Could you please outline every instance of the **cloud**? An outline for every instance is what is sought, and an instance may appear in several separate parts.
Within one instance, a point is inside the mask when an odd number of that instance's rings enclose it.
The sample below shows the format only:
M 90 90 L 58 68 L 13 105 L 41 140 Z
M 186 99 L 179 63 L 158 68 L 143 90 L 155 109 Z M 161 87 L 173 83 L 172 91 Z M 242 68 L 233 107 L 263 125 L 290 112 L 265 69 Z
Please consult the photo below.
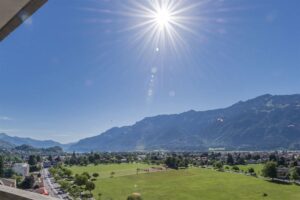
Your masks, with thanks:
M 12 120 L 12 118 L 5 116 L 0 116 L 0 120 L 4 121 L 8 121 Z

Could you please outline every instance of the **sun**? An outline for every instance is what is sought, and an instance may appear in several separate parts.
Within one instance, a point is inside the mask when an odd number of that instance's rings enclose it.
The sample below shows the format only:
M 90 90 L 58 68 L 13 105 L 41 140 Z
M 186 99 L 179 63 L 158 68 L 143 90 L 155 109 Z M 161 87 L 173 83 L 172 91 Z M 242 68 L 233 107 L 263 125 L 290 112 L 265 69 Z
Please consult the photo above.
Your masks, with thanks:
M 149 49 L 160 49 L 160 53 L 168 51 L 179 52 L 186 44 L 185 38 L 190 36 L 189 34 L 194 34 L 195 21 L 198 20 L 193 13 L 198 12 L 198 7 L 202 1 L 192 2 L 185 0 L 147 0 L 143 1 L 139 0 L 131 0 L 129 4 L 123 5 L 126 9 L 125 13 L 128 17 L 130 25 L 124 30 L 131 31 L 133 40 L 132 41 L 141 45 L 142 51 Z
M 155 13 L 154 18 L 158 26 L 162 29 L 162 28 L 166 28 L 168 26 L 172 19 L 171 16 L 171 12 L 167 9 L 163 8 L 159 8 Z

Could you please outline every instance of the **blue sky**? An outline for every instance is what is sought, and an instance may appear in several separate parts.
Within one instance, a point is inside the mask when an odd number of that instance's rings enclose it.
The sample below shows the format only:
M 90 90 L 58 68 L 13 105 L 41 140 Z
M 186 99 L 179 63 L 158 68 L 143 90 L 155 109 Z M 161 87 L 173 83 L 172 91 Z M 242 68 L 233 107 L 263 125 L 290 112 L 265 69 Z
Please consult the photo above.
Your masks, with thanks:
M 299 13 L 300 1 L 296 0 L 283 1 L 279 0 L 237 0 L 203 1 L 202 5 L 195 5 L 199 1 L 186 1 L 180 7 L 196 6 L 183 13 L 187 21 L 183 22 L 190 30 L 175 29 L 183 40 L 175 40 L 175 46 L 167 45 L 163 47 L 161 42 L 154 44 L 151 39 L 147 44 L 149 35 L 140 33 L 148 27 L 131 28 L 144 21 L 133 12 L 141 13 L 137 3 L 149 6 L 148 1 L 94 0 L 51 0 L 0 44 L 0 131 L 12 135 L 42 139 L 53 139 L 64 143 L 72 142 L 84 137 L 96 135 L 112 127 L 132 124 L 145 117 L 159 114 L 180 113 L 191 109 L 204 110 L 229 106 L 237 101 L 252 98 L 266 93 L 277 94 L 287 94 L 300 93 L 300 65 L 300 18 Z

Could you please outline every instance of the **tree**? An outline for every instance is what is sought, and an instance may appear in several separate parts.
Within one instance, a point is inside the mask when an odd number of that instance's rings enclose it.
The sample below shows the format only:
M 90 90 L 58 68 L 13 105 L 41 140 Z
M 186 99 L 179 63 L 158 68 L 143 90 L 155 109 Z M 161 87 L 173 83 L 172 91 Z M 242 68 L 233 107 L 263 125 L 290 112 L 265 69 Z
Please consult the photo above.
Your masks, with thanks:
M 259 160 L 260 158 L 260 156 L 261 155 L 257 154 L 253 156 L 254 161 L 255 160 Z
M 23 181 L 22 183 L 21 181 L 20 188 L 25 189 L 31 189 L 33 187 L 35 180 L 33 175 L 29 176 L 25 177 L 25 179 Z
M 48 159 L 51 163 L 53 160 L 52 156 L 50 155 L 49 154 Z
M 88 156 L 88 160 L 90 163 L 94 163 L 95 159 L 94 154 L 92 153 Z
M 77 158 L 75 152 L 73 152 L 73 153 L 70 160 L 70 164 L 72 165 L 77 164 Z
M 296 160 L 292 160 L 294 161 L 291 161 L 289 167 L 291 168 L 297 166 L 298 164 Z
M 179 162 L 178 158 L 177 158 L 174 156 L 170 157 L 167 157 L 166 161 L 165 162 L 165 163 L 169 168 L 174 169 L 178 169 L 179 167 Z
M 267 162 L 264 166 L 262 170 L 262 174 L 265 178 L 266 177 L 272 178 L 272 179 L 277 177 L 277 174 L 276 163 L 272 161 L 268 161 L 270 162 Z
M 277 161 L 277 158 L 275 154 L 271 154 L 269 157 L 269 161 Z
M 256 171 L 251 167 L 248 169 L 248 173 L 252 174 L 253 173 Z
M 36 158 L 37 162 L 41 162 L 42 160 L 40 155 L 37 155 Z
M 216 161 L 213 166 L 217 169 L 220 170 L 223 168 L 223 163 L 220 161 Z
M 229 165 L 233 165 L 234 164 L 234 160 L 232 155 L 230 154 L 228 154 L 227 159 L 227 164 Z
M 65 168 L 63 168 L 64 173 L 67 177 L 71 177 L 72 173 L 73 172 L 69 169 Z
M 189 160 L 188 159 L 184 159 L 183 164 L 182 164 L 184 168 L 188 168 L 189 164 Z
M 80 186 L 75 185 L 71 186 L 68 190 L 68 191 L 71 195 L 71 196 L 75 198 L 73 199 L 79 199 L 81 195 L 82 191 L 82 188 Z
M 293 167 L 290 172 L 290 178 L 293 180 L 298 180 L 300 176 L 299 171 L 296 167 Z
M 234 166 L 233 165 L 232 170 L 237 171 L 239 171 L 239 167 L 238 166 Z
M 3 177 L 4 173 L 4 161 L 3 156 L 0 156 L 0 177 Z
M 63 180 L 59 181 L 59 183 L 60 187 L 64 190 L 68 190 L 69 189 L 71 185 L 68 181 L 64 180 Z
M 85 187 L 86 185 L 86 190 L 88 190 L 91 194 L 91 191 L 95 189 L 95 184 L 93 182 L 89 181 L 87 181 Z
M 91 175 L 95 178 L 97 178 L 99 175 L 99 173 L 94 173 Z
M 94 160 L 100 160 L 100 155 L 97 153 L 95 153 L 94 156 Z
M 59 155 L 55 158 L 56 163 L 57 162 L 61 162 L 61 159 Z
M 35 172 L 40 171 L 41 167 L 37 165 L 30 165 L 29 170 L 31 172 Z
M 246 160 L 250 160 L 252 157 L 252 156 L 249 152 L 245 157 Z
M 86 176 L 89 180 L 91 177 L 89 173 L 88 172 L 84 172 L 83 171 L 82 175 Z
M 4 170 L 3 177 L 7 178 L 11 178 L 14 174 L 14 170 L 13 172 L 12 168 L 7 168 Z
M 36 165 L 37 164 L 37 160 L 35 155 L 30 155 L 29 157 L 28 164 L 31 165 Z
M 113 170 L 111 173 L 111 177 L 112 179 L 115 174 L 115 172 Z
M 240 165 L 245 165 L 245 159 L 239 156 L 236 161 L 237 164 Z
M 87 176 L 83 175 L 78 175 L 78 173 L 75 177 L 74 183 L 79 186 L 85 185 L 86 184 L 88 180 Z

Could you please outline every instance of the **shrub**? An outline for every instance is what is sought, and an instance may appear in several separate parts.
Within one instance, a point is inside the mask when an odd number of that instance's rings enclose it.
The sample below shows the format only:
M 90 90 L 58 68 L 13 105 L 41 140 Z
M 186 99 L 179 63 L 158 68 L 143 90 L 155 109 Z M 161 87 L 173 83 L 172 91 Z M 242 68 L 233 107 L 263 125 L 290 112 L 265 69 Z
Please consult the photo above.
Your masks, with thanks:
M 264 194 L 261 196 L 266 197 L 269 195 L 267 193 L 262 193 Z
M 84 172 L 83 171 L 82 175 L 86 176 L 89 180 L 91 177 L 89 173 L 88 172 Z
M 251 166 L 248 170 L 248 174 L 249 173 L 251 174 L 255 172 L 253 168 Z
M 31 189 L 33 187 L 35 180 L 33 175 L 29 176 L 24 178 L 26 179 L 22 180 L 24 181 L 20 183 L 19 187 L 22 189 Z
M 233 165 L 232 170 L 237 171 L 239 171 L 239 167 L 238 166 L 234 166 Z
M 95 178 L 96 178 L 100 175 L 98 173 L 94 173 L 91 175 Z

